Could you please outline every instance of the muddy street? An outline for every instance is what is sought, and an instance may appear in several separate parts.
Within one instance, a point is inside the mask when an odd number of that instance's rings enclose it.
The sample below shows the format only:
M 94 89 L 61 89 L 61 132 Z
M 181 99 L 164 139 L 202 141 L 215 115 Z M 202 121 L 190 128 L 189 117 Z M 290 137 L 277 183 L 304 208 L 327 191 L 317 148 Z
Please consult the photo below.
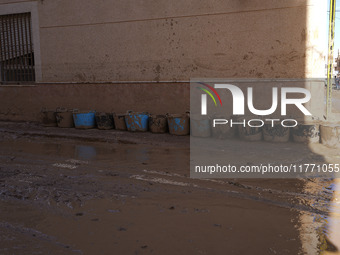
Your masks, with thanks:
M 0 0 L 0 255 L 65 254 L 96 255 L 249 255 L 340 255 L 340 48 L 339 1 L 331 0 L 248 1 L 242 0 L 138 1 Z
M 189 148 L 185 143 L 180 145 L 124 144 L 118 143 L 84 142 L 79 140 L 32 137 L 12 137 L 8 134 L 1 137 L 0 154 L 0 254 L 251 254 L 315 254 L 322 250 L 333 250 L 329 240 L 330 232 L 329 221 L 336 184 L 330 179 L 234 179 L 202 180 L 189 178 Z M 292 156 L 297 149 L 306 160 L 316 156 L 302 146 L 297 148 L 287 144 L 277 149 L 286 152 L 278 157 Z M 268 149 L 274 149 L 274 144 L 260 143 Z M 241 141 L 230 141 L 235 144 Z M 337 222 L 338 218 L 331 218 Z

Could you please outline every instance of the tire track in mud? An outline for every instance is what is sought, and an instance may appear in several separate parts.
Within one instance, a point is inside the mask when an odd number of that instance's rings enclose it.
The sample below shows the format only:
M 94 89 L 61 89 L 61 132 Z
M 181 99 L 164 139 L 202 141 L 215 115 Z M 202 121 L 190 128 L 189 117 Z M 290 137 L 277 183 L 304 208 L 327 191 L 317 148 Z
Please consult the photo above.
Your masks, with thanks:
M 136 175 L 132 175 L 128 178 L 130 178 L 146 182 L 152 182 L 169 185 L 190 187 L 198 189 L 216 193 L 225 194 L 232 197 L 251 200 L 265 203 L 285 208 L 327 216 L 329 213 L 328 211 L 316 208 L 311 207 L 306 205 L 290 203 L 283 201 L 276 200 L 269 198 L 258 196 L 252 195 L 251 192 L 243 192 L 240 190 L 229 190 L 213 187 L 215 188 L 210 187 L 207 183 L 215 183 L 225 185 L 231 185 L 247 190 L 252 190 L 256 191 L 267 192 L 271 194 L 281 195 L 285 195 L 285 200 L 298 197 L 303 198 L 316 199 L 320 200 L 321 199 L 310 194 L 297 193 L 293 192 L 284 192 L 279 190 L 271 189 L 266 189 L 258 187 L 248 185 L 244 185 L 239 182 L 227 181 L 223 181 L 211 179 L 191 179 L 183 175 L 166 173 L 168 172 L 142 170 L 146 174 Z M 168 177 L 170 179 L 164 178 L 152 177 L 152 175 L 159 175 Z M 180 180 L 175 180 L 170 177 L 173 177 Z
M 259 187 L 241 183 L 243 181 L 207 179 L 192 179 L 182 174 L 173 173 L 162 171 L 149 170 L 129 169 L 128 172 L 123 170 L 114 171 L 113 177 L 118 177 L 122 179 L 133 179 L 139 181 L 157 183 L 163 185 L 168 185 L 186 187 L 211 192 L 228 195 L 236 198 L 247 199 L 286 208 L 327 216 L 329 212 L 321 208 L 312 207 L 308 205 L 294 202 L 292 201 L 306 201 L 310 200 L 322 202 L 327 202 L 329 198 L 323 198 L 312 194 L 304 193 L 299 193 Z M 40 159 L 40 162 L 35 162 L 33 166 L 38 167 L 44 166 L 46 168 L 52 167 L 58 169 L 70 170 L 69 176 L 75 175 L 80 185 L 84 182 L 92 180 L 99 190 L 101 174 L 109 175 L 110 170 L 97 174 L 102 170 L 92 169 L 93 176 L 85 176 L 89 174 L 85 169 L 92 168 L 88 161 L 82 161 L 74 159 L 68 159 L 49 162 L 47 167 L 45 159 Z M 75 191 L 74 187 L 65 188 L 62 182 L 59 186 L 51 184 L 55 189 L 53 192 L 55 198 L 59 197 L 61 193 L 72 193 Z M 26 163 L 31 162 L 31 160 L 16 158 L 15 168 L 23 170 L 27 168 Z M 36 178 L 41 179 L 47 178 L 47 173 L 44 175 L 31 173 L 29 175 L 34 180 L 18 180 L 21 182 L 34 183 Z M 14 198 L 24 199 L 30 196 L 14 195 Z M 85 188 L 78 192 L 88 193 L 93 191 Z M 76 169 L 85 172 L 79 175 L 79 172 L 71 172 Z M 14 162 L 9 161 L 7 167 L 13 166 Z M 127 194 L 120 194 L 116 191 L 114 194 L 129 196 Z M 103 190 L 102 194 L 106 194 L 109 190 Z M 106 164 L 100 165 L 100 168 L 105 168 Z M 39 187 L 36 191 L 43 190 L 43 187 Z M 97 196 L 94 194 L 87 199 L 89 199 Z M 24 174 L 20 170 L 17 174 Z M 26 174 L 28 174 L 28 170 L 25 170 Z M 40 185 L 44 186 L 44 184 L 40 182 Z M 5 192 L 1 192 L 2 197 Z M 4 181 L 1 179 L 0 184 Z M 50 182 L 45 182 L 46 185 Z M 65 174 L 65 172 L 59 174 Z
M 59 201 L 60 194 L 72 193 L 76 191 L 88 193 L 87 199 L 81 195 L 74 197 L 82 197 L 86 200 L 111 193 L 128 197 L 138 195 L 138 192 L 145 190 L 145 185 L 140 183 L 157 183 L 161 185 L 168 185 L 194 189 L 222 194 L 238 198 L 251 200 L 286 208 L 323 215 L 328 215 L 326 208 L 315 206 L 314 201 L 318 200 L 322 204 L 326 204 L 329 200 L 327 195 L 323 196 L 311 194 L 312 193 L 285 191 L 271 188 L 269 189 L 255 185 L 243 184 L 242 180 L 191 179 L 187 176 L 183 174 L 173 173 L 170 171 L 148 170 L 139 168 L 138 163 L 120 162 L 118 167 L 112 166 L 112 162 L 108 161 L 87 161 L 57 156 L 50 154 L 45 154 L 41 155 L 27 152 L 18 153 L 10 152 L 0 156 L 1 167 L 8 167 L 10 173 L 16 168 L 22 174 L 30 175 L 26 182 L 33 184 L 39 182 L 40 187 L 37 191 L 49 185 L 48 192 L 54 187 L 53 193 L 56 199 Z M 139 184 L 134 187 L 136 191 L 130 191 L 129 182 L 131 179 L 136 180 Z M 122 185 L 123 189 L 117 189 L 111 190 L 110 183 L 112 180 L 114 184 Z M 152 169 L 157 169 L 158 165 L 148 165 Z M 0 177 L 0 186 L 3 185 L 4 179 Z M 97 194 L 89 195 L 92 191 Z M 104 180 L 105 185 L 100 184 Z M 66 187 L 67 183 L 72 186 Z M 159 187 L 160 191 L 165 188 Z M 34 186 L 32 190 L 37 189 Z M 48 196 L 51 197 L 51 191 Z M 152 192 L 156 191 L 151 189 Z

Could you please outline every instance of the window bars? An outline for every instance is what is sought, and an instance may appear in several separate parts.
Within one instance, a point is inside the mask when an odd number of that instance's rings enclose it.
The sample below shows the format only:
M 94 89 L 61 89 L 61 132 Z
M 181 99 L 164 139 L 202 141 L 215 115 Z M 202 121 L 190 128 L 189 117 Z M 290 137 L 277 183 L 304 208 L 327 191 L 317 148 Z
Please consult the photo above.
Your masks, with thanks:
M 22 13 L 18 14 L 0 15 L 0 78 L 1 84 L 22 83 L 35 81 L 34 57 L 32 37 L 31 17 L 31 13 Z

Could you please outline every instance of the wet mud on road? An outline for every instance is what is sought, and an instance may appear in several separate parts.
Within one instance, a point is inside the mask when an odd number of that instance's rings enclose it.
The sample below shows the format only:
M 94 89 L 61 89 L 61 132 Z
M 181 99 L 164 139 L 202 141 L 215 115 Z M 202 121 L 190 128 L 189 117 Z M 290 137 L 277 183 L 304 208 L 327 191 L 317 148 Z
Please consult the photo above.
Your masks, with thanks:
M 132 144 L 81 142 L 80 140 L 18 137 L 2 134 L 0 139 L 0 254 L 317 254 L 323 250 L 334 251 L 331 240 L 339 221 L 339 202 L 334 198 L 338 190 L 336 181 L 331 179 L 235 179 L 201 180 L 189 178 L 189 149 L 187 145 L 156 146 L 151 144 Z M 243 142 L 230 140 L 234 145 L 244 149 L 234 151 L 236 157 L 253 150 L 252 146 L 267 146 L 277 160 L 288 157 L 297 159 L 338 160 L 337 151 L 327 150 L 328 159 L 319 155 L 327 149 L 318 144 L 313 151 L 302 145 L 261 143 L 252 143 L 245 148 Z M 250 153 L 249 157 L 256 159 L 257 155 Z

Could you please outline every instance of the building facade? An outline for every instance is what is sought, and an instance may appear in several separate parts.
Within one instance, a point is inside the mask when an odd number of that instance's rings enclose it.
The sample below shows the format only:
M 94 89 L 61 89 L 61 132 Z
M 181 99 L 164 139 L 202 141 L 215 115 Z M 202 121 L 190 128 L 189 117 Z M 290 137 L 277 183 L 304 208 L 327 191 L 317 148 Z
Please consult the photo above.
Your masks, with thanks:
M 324 92 L 323 86 L 319 80 L 312 80 L 324 77 L 325 52 L 327 48 L 327 1 L 307 0 L 261 0 L 167 1 L 103 0 L 99 1 L 81 0 L 40 0 L 36 1 L 0 0 L 1 61 L 0 120 L 34 121 L 39 119 L 39 112 L 42 107 L 50 108 L 63 107 L 104 111 L 124 112 L 128 110 L 145 111 L 153 113 L 180 113 L 189 110 L 189 83 L 191 78 L 302 79 L 308 79 L 308 85 L 313 87 L 312 94 L 321 99 Z

